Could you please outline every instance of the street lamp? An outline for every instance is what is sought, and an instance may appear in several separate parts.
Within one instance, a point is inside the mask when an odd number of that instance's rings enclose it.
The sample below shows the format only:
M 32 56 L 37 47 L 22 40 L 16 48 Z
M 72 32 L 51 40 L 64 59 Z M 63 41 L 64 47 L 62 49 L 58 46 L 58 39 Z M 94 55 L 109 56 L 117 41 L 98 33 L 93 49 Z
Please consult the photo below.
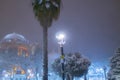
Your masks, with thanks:
M 64 61 L 65 61 L 64 57 L 63 46 L 65 43 L 65 39 L 64 41 L 65 35 L 63 34 L 58 34 L 57 36 L 56 34 L 57 41 L 58 39 L 58 44 L 60 45 L 61 53 L 61 62 L 62 68 L 61 66 L 62 74 L 62 79 L 65 80 L 64 67 Z

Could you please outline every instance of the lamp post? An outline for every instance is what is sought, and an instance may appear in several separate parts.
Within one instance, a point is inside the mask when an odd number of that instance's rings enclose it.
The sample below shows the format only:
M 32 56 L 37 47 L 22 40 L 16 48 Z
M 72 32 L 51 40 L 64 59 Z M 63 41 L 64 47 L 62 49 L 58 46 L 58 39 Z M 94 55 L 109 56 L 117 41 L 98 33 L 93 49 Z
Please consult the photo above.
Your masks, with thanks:
M 59 46 L 60 44 L 61 56 L 61 64 L 62 68 L 61 66 L 62 74 L 62 80 L 65 80 L 64 67 L 64 60 L 65 62 L 64 55 L 63 46 L 65 43 L 65 39 L 64 41 L 65 35 L 63 34 L 58 34 L 56 37 L 58 41 Z

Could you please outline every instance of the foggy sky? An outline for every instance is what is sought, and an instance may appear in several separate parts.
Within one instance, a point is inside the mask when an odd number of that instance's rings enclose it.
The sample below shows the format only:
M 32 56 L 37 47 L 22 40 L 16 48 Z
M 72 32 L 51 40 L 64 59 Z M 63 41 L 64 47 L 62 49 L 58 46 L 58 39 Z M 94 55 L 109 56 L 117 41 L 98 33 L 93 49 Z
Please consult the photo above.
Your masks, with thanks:
M 84 55 L 88 57 L 90 60 L 95 61 L 105 62 L 109 60 L 109 56 L 110 57 L 114 54 L 116 49 L 120 46 L 120 35 L 119 37 L 120 31 L 120 0 L 62 0 L 62 6 L 60 16 L 58 20 L 53 22 L 53 24 L 49 30 L 49 53 L 55 52 L 59 52 L 57 41 L 55 38 L 55 34 L 58 32 L 62 31 L 62 32 L 66 33 L 66 43 L 64 47 L 64 51 L 68 53 L 69 52 L 79 52 Z M 0 39 L 1 39 L 7 34 L 14 32 L 18 33 L 25 36 L 26 38 L 27 39 L 34 42 L 40 42 L 41 46 L 42 44 L 42 29 L 39 23 L 35 17 L 32 8 L 31 4 L 31 0 L 0 0 Z

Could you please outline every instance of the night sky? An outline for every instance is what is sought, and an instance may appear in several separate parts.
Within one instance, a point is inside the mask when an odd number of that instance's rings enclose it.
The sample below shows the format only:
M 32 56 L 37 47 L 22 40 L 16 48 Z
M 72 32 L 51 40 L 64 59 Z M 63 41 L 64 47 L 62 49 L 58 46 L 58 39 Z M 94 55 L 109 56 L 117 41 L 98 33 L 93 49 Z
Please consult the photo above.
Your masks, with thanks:
M 53 55 L 52 53 L 55 52 L 59 52 L 58 47 L 57 41 L 55 38 L 55 34 L 58 32 L 64 32 L 66 35 L 66 43 L 64 47 L 64 51 L 68 53 L 71 52 L 79 52 L 84 55 L 88 57 L 91 60 L 97 62 L 107 62 L 111 56 L 115 53 L 115 51 L 120 45 L 120 0 L 62 0 L 62 4 L 60 16 L 58 20 L 53 22 L 53 24 L 49 30 L 49 53 Z M 39 23 L 35 17 L 32 9 L 31 0 L 0 0 L 0 39 L 1 39 L 7 34 L 14 32 L 23 35 L 29 40 L 35 42 L 39 42 L 42 46 L 42 29 Z

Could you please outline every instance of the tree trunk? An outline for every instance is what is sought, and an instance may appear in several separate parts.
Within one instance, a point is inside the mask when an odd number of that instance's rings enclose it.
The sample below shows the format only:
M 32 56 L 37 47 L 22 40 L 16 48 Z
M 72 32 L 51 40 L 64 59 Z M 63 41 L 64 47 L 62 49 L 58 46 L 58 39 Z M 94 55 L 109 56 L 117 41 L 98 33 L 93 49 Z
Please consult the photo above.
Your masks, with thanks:
M 87 77 L 85 73 L 84 76 L 84 80 L 87 80 Z
M 47 27 L 43 27 L 43 80 L 48 80 L 48 49 L 47 51 L 48 47 L 48 38 L 47 40 L 48 36 L 48 28 Z
M 73 75 L 72 75 L 68 73 L 66 73 L 66 80 L 73 80 L 74 79 Z
M 74 79 L 73 75 L 70 75 L 70 80 L 73 80 Z
M 70 80 L 70 76 L 67 72 L 66 75 L 66 80 Z

